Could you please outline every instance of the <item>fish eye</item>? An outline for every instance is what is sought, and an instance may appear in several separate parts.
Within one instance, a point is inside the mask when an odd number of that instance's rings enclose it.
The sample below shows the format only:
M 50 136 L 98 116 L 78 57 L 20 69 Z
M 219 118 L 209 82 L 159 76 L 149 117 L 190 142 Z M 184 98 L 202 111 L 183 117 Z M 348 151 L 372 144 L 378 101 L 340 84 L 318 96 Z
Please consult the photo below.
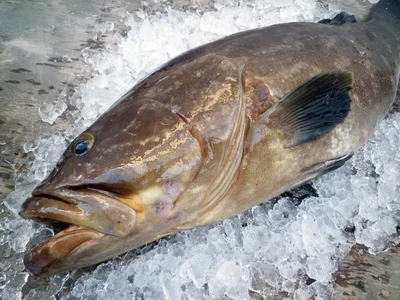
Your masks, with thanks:
M 75 154 L 78 156 L 80 156 L 87 152 L 89 149 L 89 143 L 88 141 L 80 140 L 76 142 L 75 149 Z
M 73 145 L 73 150 L 75 155 L 78 156 L 82 156 L 89 151 L 92 147 L 94 143 L 94 138 L 92 134 L 88 133 L 83 133 L 77 138 Z

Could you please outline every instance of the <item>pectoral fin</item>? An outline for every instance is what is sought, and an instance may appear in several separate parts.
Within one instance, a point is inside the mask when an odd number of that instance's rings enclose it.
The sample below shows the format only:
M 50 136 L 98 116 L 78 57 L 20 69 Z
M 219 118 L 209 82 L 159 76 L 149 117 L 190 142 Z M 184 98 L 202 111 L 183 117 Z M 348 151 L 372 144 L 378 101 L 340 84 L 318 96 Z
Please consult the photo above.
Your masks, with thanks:
M 346 71 L 339 71 L 316 76 L 299 86 L 288 94 L 267 112 L 272 126 L 277 128 L 283 132 L 286 143 L 286 147 L 292 147 L 301 144 L 313 141 L 328 133 L 333 130 L 336 125 L 344 121 L 350 109 L 351 100 L 349 93 L 353 84 L 353 73 Z

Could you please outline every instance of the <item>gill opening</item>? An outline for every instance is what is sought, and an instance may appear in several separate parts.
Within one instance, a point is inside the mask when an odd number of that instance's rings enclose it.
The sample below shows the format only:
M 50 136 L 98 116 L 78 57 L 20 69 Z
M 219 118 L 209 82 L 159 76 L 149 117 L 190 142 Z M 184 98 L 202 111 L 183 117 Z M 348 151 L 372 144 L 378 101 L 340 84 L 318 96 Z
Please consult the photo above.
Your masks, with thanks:
M 219 202 L 222 198 L 226 196 L 236 179 L 238 175 L 239 168 L 242 162 L 243 155 L 245 148 L 245 140 L 248 124 L 246 110 L 247 107 L 243 92 L 245 83 L 244 80 L 244 76 L 246 65 L 245 63 L 239 70 L 238 79 L 238 107 L 236 112 L 235 121 L 226 144 L 227 146 L 224 152 L 221 168 L 209 187 L 208 192 L 205 196 L 206 202 L 202 209 L 201 214 L 204 214 L 213 209 Z

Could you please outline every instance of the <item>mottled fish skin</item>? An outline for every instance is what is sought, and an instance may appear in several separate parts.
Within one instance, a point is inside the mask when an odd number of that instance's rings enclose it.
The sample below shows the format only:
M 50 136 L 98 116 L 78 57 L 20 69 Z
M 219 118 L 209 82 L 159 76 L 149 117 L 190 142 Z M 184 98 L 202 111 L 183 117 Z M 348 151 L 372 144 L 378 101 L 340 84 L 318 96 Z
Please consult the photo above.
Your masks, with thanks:
M 320 24 L 298 23 L 283 24 L 236 34 L 190 51 L 174 59 L 137 85 L 85 131 L 94 137 L 93 147 L 81 157 L 73 154 L 74 141 L 69 147 L 51 175 L 33 192 L 33 197 L 23 205 L 22 217 L 38 220 L 58 219 L 55 214 L 65 214 L 63 218 L 84 212 L 89 216 L 96 216 L 102 201 L 110 201 L 104 214 L 105 218 L 84 220 L 68 229 L 76 234 L 85 233 L 82 244 L 72 244 L 70 251 L 58 251 L 57 241 L 69 234 L 64 232 L 60 238 L 54 237 L 51 243 L 45 242 L 26 255 L 25 263 L 29 271 L 38 276 L 46 276 L 100 262 L 177 231 L 216 222 L 239 213 L 320 174 L 315 170 L 337 164 L 336 158 L 346 159 L 365 142 L 391 107 L 396 94 L 400 63 L 400 30 L 379 19 L 336 27 Z M 351 72 L 354 81 L 350 92 L 351 106 L 347 117 L 331 131 L 315 140 L 292 147 L 288 147 L 281 132 L 271 127 L 268 111 L 286 95 L 315 76 L 336 71 Z M 82 210 L 48 213 L 39 203 L 43 197 L 65 202 Z M 110 228 L 124 208 L 127 213 L 121 222 L 131 222 L 114 230 Z

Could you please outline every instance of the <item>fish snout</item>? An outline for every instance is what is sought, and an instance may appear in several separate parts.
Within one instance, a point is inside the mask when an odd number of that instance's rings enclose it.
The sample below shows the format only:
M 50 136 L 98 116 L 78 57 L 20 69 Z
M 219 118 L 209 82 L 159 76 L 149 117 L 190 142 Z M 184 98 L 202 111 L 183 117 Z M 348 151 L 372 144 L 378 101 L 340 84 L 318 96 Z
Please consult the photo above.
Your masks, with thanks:
M 25 215 L 24 214 L 27 207 L 29 203 L 32 199 L 32 197 L 30 197 L 26 199 L 21 206 L 21 208 L 19 212 L 19 215 L 23 218 L 25 218 Z

